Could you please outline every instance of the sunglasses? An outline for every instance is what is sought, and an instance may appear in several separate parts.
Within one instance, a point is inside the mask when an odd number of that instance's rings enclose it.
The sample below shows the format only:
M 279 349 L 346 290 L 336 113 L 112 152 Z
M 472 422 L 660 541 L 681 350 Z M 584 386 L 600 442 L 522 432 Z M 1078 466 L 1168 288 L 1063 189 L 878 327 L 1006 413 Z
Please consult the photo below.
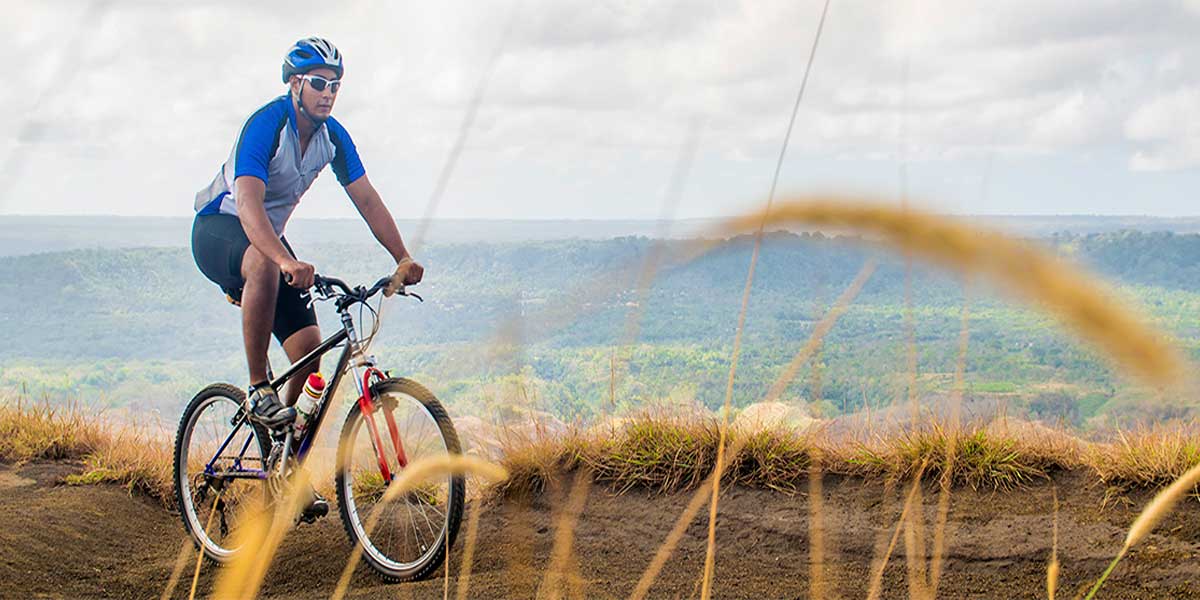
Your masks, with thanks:
M 298 75 L 300 79 L 308 81 L 313 90 L 323 93 L 328 85 L 331 93 L 336 94 L 340 91 L 341 80 L 329 80 L 317 75 L 306 74 L 304 75 Z

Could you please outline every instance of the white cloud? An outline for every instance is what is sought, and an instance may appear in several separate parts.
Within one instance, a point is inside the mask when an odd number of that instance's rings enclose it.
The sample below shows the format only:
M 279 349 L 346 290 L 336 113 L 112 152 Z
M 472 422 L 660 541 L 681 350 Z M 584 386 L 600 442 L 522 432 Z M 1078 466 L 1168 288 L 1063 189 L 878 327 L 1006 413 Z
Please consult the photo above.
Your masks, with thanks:
M 1131 158 L 1130 167 L 1139 171 L 1156 171 L 1200 167 L 1200 87 L 1193 86 L 1178 89 L 1152 97 L 1135 110 L 1124 123 L 1125 134 L 1139 148 Z
M 495 200 L 460 193 L 468 184 L 454 180 L 446 205 L 464 215 L 555 216 L 536 212 L 556 206 L 554 174 L 595 183 L 582 201 L 609 216 L 641 213 L 646 199 L 612 199 L 628 185 L 660 186 L 691 119 L 704 122 L 701 152 L 736 169 L 770 171 L 812 41 L 822 0 L 759 0 L 684 2 L 505 0 L 414 5 L 382 1 L 347 3 L 121 3 L 86 5 L 66 0 L 22 4 L 0 26 L 13 54 L 33 75 L 29 86 L 0 86 L 0 102 L 7 107 L 0 148 L 17 147 L 25 177 L 0 202 L 0 212 L 89 212 L 73 189 L 120 189 L 148 170 L 172 190 L 126 190 L 98 205 L 112 212 L 187 213 L 186 196 L 210 178 L 249 112 L 280 91 L 279 58 L 293 38 L 316 33 L 333 39 L 347 55 L 347 82 L 335 113 L 354 133 L 372 175 L 418 199 L 424 196 L 461 122 L 463 111 L 515 8 L 516 15 L 459 171 L 474 191 L 523 182 L 527 198 L 497 208 Z M 911 0 L 891 3 L 834 1 L 793 137 L 793 152 L 810 160 L 887 162 L 903 156 L 957 176 L 966 162 L 1002 153 L 1006 157 L 1070 157 L 1101 151 L 1119 156 L 1134 170 L 1200 167 L 1194 119 L 1200 58 L 1198 3 L 1132 3 L 1098 0 L 988 2 Z M 706 186 L 704 178 L 727 166 L 695 169 L 694 203 L 701 212 L 727 212 L 721 196 L 732 177 Z M 77 174 L 51 194 L 37 180 L 63 171 Z M 605 179 L 612 164 L 635 168 L 620 184 Z M 330 214 L 353 214 L 350 208 L 331 203 Z

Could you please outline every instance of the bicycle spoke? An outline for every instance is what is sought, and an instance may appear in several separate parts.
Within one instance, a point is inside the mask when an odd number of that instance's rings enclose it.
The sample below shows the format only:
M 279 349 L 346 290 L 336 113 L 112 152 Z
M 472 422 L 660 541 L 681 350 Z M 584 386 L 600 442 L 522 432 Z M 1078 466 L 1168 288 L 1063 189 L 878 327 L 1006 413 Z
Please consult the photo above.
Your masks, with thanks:
M 236 427 L 230 424 L 240 408 L 239 400 L 222 394 L 214 394 L 197 403 L 187 414 L 187 429 L 183 430 L 177 462 L 177 485 L 187 485 L 181 492 L 183 504 L 180 508 L 192 534 L 210 556 L 220 559 L 228 558 L 236 550 L 229 545 L 237 534 L 240 512 L 253 490 L 262 490 L 260 479 L 224 476 L 252 470 L 264 470 L 265 462 L 255 429 L 244 423 Z M 218 504 L 203 501 L 216 493 L 222 498 Z M 204 523 L 216 519 L 217 525 L 211 528 L 200 528 Z
M 360 416 L 347 440 L 350 465 L 346 481 L 355 481 L 353 485 L 342 484 L 344 490 L 360 496 L 348 500 L 359 505 L 359 522 L 376 521 L 376 527 L 369 537 L 360 540 L 369 559 L 397 571 L 426 563 L 440 551 L 440 541 L 447 531 L 450 520 L 445 504 L 453 498 L 450 487 L 452 479 L 448 477 L 418 483 L 394 501 L 383 505 L 378 494 L 368 493 L 372 486 L 367 485 L 368 473 L 378 470 L 378 458 L 368 422 Z M 388 466 L 398 475 L 405 469 L 398 464 L 398 455 L 387 426 L 390 417 L 409 463 L 449 453 L 437 422 L 424 405 L 413 397 L 402 394 L 385 395 L 376 402 L 372 417 L 384 446 Z

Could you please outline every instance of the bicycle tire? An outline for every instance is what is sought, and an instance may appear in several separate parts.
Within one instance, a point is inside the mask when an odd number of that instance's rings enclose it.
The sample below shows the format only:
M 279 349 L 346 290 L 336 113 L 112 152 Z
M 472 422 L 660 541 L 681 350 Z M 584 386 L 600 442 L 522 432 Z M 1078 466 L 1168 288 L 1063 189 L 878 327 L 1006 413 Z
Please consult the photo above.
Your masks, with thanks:
M 198 522 L 198 517 L 194 510 L 194 503 L 188 501 L 188 495 L 192 493 L 190 481 L 191 477 L 187 470 L 185 453 L 195 424 L 198 411 L 207 407 L 210 400 L 214 398 L 226 398 L 244 406 L 245 391 L 228 383 L 215 383 L 207 386 L 195 395 L 188 404 L 181 417 L 175 438 L 173 462 L 173 478 L 176 504 L 185 528 L 189 536 L 198 549 L 202 550 L 207 558 L 219 563 L 227 562 L 233 558 L 233 551 L 223 554 L 217 552 L 204 542 L 198 529 L 202 529 L 205 525 Z M 271 447 L 269 432 L 261 426 L 251 423 L 246 423 L 253 428 L 255 438 L 258 442 L 260 455 L 265 458 L 269 455 Z M 204 538 L 208 538 L 207 533 L 203 533 Z
M 343 426 L 339 443 L 336 483 L 340 514 L 346 533 L 354 547 L 360 551 L 364 560 L 378 576 L 386 582 L 395 583 L 419 580 L 428 577 L 446 560 L 447 546 L 453 546 L 462 519 L 465 489 L 464 477 L 459 476 L 450 477 L 445 524 L 429 550 L 409 566 L 398 567 L 385 564 L 368 551 L 359 533 L 366 534 L 365 524 L 358 520 L 357 508 L 352 512 L 351 507 L 355 505 L 352 478 L 346 477 L 352 466 L 353 441 L 362 417 L 360 406 L 356 403 L 349 412 Z M 372 385 L 372 397 L 378 398 L 386 394 L 399 394 L 407 396 L 419 402 L 436 425 L 446 451 L 451 454 L 461 454 L 460 444 L 453 423 L 444 408 L 431 392 L 417 382 L 404 378 L 389 378 Z

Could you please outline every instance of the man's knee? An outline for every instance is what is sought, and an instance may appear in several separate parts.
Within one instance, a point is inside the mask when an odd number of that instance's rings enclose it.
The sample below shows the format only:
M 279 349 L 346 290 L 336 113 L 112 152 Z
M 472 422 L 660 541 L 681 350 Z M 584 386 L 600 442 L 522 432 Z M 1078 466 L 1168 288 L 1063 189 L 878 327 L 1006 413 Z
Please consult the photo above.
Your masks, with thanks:
M 278 284 L 279 268 L 252 245 L 246 249 L 242 259 L 241 270 L 243 278 L 248 282 L 252 281 L 273 286 Z
M 321 340 L 319 327 L 315 325 L 311 325 L 302 328 L 288 336 L 283 342 L 283 346 L 286 354 L 288 354 L 290 359 L 294 361 L 299 359 L 316 349 L 320 344 Z M 318 363 L 314 361 L 311 366 L 316 367 Z

